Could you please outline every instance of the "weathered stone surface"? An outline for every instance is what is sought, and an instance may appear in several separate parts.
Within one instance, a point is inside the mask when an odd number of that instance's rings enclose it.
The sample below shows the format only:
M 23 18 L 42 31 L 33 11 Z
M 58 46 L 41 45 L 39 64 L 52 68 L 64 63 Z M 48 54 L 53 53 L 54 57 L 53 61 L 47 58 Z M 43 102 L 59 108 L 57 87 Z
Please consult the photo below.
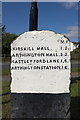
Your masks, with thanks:
M 11 45 L 11 57 L 12 55 L 11 64 L 11 78 L 12 76 L 11 91 L 13 93 L 54 93 L 69 93 L 70 75 L 70 42 L 64 35 L 53 33 L 55 32 L 47 31 L 31 31 L 33 32 L 28 32 L 24 33 L 17 38 Z
M 11 98 L 12 104 L 11 108 L 12 108 L 11 118 L 60 118 L 58 119 L 63 118 L 69 118 L 70 116 L 70 94 L 30 94 L 26 93 L 28 94 L 21 93 L 23 94 L 17 93 L 13 93 L 15 94 L 11 94 Z
M 11 75 L 12 79 L 11 88 L 11 118 L 60 118 L 69 118 L 70 116 L 70 93 L 69 89 L 70 85 L 70 51 L 74 48 L 71 48 L 72 45 L 68 39 L 64 35 L 53 33 L 55 32 L 47 31 L 31 31 L 33 32 L 28 32 L 24 33 L 17 38 L 11 45 Z

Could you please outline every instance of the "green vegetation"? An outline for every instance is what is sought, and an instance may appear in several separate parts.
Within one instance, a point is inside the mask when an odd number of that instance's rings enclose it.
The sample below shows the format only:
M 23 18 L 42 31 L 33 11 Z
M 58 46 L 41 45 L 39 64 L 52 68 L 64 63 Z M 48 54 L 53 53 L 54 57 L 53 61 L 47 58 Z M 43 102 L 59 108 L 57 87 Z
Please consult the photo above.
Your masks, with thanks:
M 5 70 L 0 70 L 0 75 L 9 75 L 9 70 L 3 69 Z
M 74 49 L 72 53 L 73 54 L 80 54 L 80 43 L 78 47 L 79 48 Z
M 2 94 L 10 93 L 10 80 L 3 80 L 2 85 L 3 91 L 2 89 Z
M 10 81 L 8 80 L 3 80 L 2 83 L 2 95 L 3 93 L 2 100 L 2 117 L 5 118 L 10 118 L 10 103 L 11 105 L 10 100 Z
M 71 71 L 71 72 L 75 73 L 73 72 L 80 72 L 80 67 L 73 67 Z
M 5 95 L 5 97 L 2 97 L 3 102 L 2 105 L 2 117 L 6 119 L 9 118 L 10 118 L 10 103 L 11 105 L 10 100 L 10 95 Z
M 2 96 L 2 117 L 6 119 L 9 118 L 10 118 L 10 80 L 3 80 L 2 83 L 0 82 L 0 86 L 2 84 L 2 94 L 4 95 L 0 96 L 0 100 Z M 17 35 L 16 34 L 6 33 L 8 32 L 3 32 L 2 37 L 2 58 L 3 56 L 2 60 L 0 58 L 0 61 L 3 61 L 3 62 L 6 61 L 4 62 L 10 61 L 10 49 L 11 51 L 10 46 L 11 42 L 17 38 Z M 0 69 L 0 75 L 4 75 L 3 76 L 7 75 L 7 77 L 10 73 L 9 69 L 4 69 L 1 71 Z M 0 93 L 1 95 L 1 90 Z
M 10 49 L 11 51 L 10 46 L 11 42 L 17 38 L 17 35 L 16 34 L 6 33 L 6 32 L 2 34 L 2 56 L 5 57 L 9 57 L 10 55 Z
M 3 95 L 1 96 L 0 97 L 1 100 L 2 98 L 2 114 L 3 118 L 10 118 L 10 81 L 8 80 L 2 80 L 4 81 L 0 81 L 0 87 L 2 84 L 2 91 L 0 91 L 0 96 L 1 94 Z
M 73 83 L 71 86 L 71 96 L 73 97 L 80 96 L 80 81 L 76 80 L 76 83 Z
M 74 60 L 80 61 L 80 44 L 77 49 L 73 50 L 71 53 L 71 59 Z

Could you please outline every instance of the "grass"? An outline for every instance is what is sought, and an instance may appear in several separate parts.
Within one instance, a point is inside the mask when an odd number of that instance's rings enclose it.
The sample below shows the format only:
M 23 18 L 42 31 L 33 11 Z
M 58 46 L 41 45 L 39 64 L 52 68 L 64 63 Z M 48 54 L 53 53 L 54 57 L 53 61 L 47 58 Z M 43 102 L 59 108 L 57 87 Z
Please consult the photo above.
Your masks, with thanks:
M 2 89 L 3 87 L 2 94 L 10 93 L 10 81 L 4 81 L 4 83 L 2 83 Z
M 0 96 L 0 99 L 2 99 L 2 117 L 6 119 L 6 118 L 10 118 L 10 94 L 9 93 L 10 93 L 10 81 L 7 80 L 0 81 L 0 87 L 2 85 L 2 91 L 0 91 L 0 94 L 2 93 L 3 94 L 2 96 Z M 4 94 L 6 94 L 4 95 Z
M 0 75 L 9 75 L 9 73 L 10 73 L 8 69 L 3 69 L 5 70 L 0 70 Z
M 71 72 L 80 72 L 80 67 L 72 67 Z
M 76 53 L 72 52 L 71 55 L 71 60 L 74 60 L 77 61 L 75 60 L 80 61 L 80 53 Z
M 6 80 L 3 80 L 2 85 L 2 95 L 3 93 L 2 100 L 2 117 L 5 118 L 10 118 L 10 81 Z
M 10 92 L 10 81 L 6 80 L 2 80 L 4 81 L 0 81 L 0 87 L 2 87 L 2 91 L 1 89 L 0 94 L 5 94 Z
M 2 118 L 6 118 L 4 119 L 10 118 L 10 102 L 4 102 L 6 103 L 2 104 Z M 8 96 L 8 98 L 9 98 L 9 97 Z
M 71 96 L 73 97 L 80 96 L 80 81 L 77 80 L 77 82 L 72 84 L 71 87 Z

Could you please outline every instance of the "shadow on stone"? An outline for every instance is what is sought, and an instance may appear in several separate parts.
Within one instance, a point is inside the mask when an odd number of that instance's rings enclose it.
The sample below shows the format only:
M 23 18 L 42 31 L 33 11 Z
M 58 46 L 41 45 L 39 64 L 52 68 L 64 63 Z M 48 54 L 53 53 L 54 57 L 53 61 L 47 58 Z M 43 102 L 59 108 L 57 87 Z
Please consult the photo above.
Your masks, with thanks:
M 73 118 L 80 119 L 80 113 L 79 115 L 80 109 L 80 97 L 71 97 L 71 120 L 73 120 Z

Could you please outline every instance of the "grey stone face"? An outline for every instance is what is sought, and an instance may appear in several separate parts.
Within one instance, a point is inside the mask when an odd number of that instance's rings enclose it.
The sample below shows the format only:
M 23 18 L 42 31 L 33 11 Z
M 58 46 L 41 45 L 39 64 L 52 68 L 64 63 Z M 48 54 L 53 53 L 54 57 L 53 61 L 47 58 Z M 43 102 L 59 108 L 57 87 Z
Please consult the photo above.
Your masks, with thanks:
M 26 93 L 28 94 L 21 93 L 23 94 L 17 93 L 13 94 L 11 94 L 11 98 L 12 104 L 11 108 L 12 108 L 11 114 L 11 118 L 69 118 L 70 116 L 70 95 L 68 94 L 56 94 L 58 95 L 54 94 L 30 94 Z

